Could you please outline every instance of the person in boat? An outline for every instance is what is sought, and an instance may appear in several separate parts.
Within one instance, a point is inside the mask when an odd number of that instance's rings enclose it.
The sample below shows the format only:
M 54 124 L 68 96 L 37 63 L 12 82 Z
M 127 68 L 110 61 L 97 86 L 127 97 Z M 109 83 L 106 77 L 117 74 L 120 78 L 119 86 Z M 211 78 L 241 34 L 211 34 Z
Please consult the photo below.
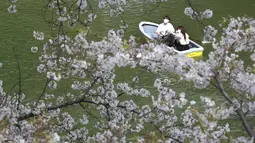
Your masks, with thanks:
M 162 22 L 158 27 L 156 31 L 156 34 L 159 36 L 157 37 L 161 37 L 174 33 L 175 31 L 175 30 L 172 24 L 169 22 L 170 20 L 169 16 L 165 16 L 163 20 L 163 24 Z
M 178 26 L 178 29 L 177 27 L 176 31 L 174 35 L 175 37 L 175 41 L 174 43 L 177 49 L 177 50 L 182 51 L 187 50 L 189 49 L 189 45 L 190 39 L 189 41 L 189 36 L 185 31 L 184 27 L 182 26 Z

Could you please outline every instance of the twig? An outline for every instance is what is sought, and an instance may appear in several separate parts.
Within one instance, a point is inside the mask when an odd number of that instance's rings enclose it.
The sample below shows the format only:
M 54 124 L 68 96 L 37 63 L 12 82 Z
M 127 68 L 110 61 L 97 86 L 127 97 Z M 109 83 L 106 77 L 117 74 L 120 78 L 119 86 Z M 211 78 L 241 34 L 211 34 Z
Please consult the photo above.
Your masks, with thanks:
M 69 130 L 68 130 L 63 126 L 62 128 L 70 135 L 73 137 L 74 137 Z M 77 141 L 81 143 L 83 143 L 85 142 L 79 139 Z
M 36 105 L 38 104 L 38 103 L 44 95 L 46 91 L 47 87 L 48 84 L 51 80 L 47 78 L 45 85 L 41 94 L 39 97 Z
M 163 132 L 154 124 L 152 123 L 154 122 L 150 122 L 151 125 L 156 129 L 157 129 L 160 134 L 163 135 Z M 170 136 L 164 136 L 170 138 L 179 143 L 183 143 L 177 139 L 174 138 Z
M 88 111 L 86 109 L 83 104 L 79 103 L 79 104 L 85 111 L 85 112 L 97 120 L 101 123 L 102 123 L 101 120 L 97 119 L 99 118 L 97 117 Z
M 202 31 L 203 31 L 203 28 L 202 30 L 201 25 L 205 26 L 205 24 L 201 21 L 199 19 L 197 15 L 195 15 L 195 17 L 197 21 L 200 25 L 199 25 Z M 189 1 L 191 0 L 187 0 L 188 5 L 191 7 L 194 12 L 197 12 L 194 8 L 191 2 Z
M 125 26 L 126 22 L 124 18 L 123 18 L 122 14 L 117 11 L 117 13 L 120 17 L 124 24 Z M 107 1 L 106 1 L 113 10 L 115 8 Z M 127 29 L 125 27 L 124 31 L 125 33 Z
M 6 100 L 11 91 L 19 84 L 19 81 L 17 82 L 7 91 L 6 95 L 5 95 L 0 103 L 1 103 L 1 106 L 5 106 Z M 22 82 L 29 78 L 30 77 L 32 76 L 30 75 L 29 75 L 23 79 Z
M 17 65 L 18 71 L 19 80 L 18 84 L 19 86 L 18 99 L 17 110 L 19 110 L 20 102 L 21 102 L 22 88 L 22 83 L 21 85 L 22 80 L 21 75 L 21 70 L 18 56 L 15 52 L 14 46 L 13 48 L 13 52 L 14 52 Z
M 10 94 L 10 93 L 19 83 L 19 81 L 17 82 L 6 92 L 6 96 Z M 31 77 L 32 75 L 31 74 L 29 75 L 22 80 L 21 82 L 23 82 L 27 79 Z

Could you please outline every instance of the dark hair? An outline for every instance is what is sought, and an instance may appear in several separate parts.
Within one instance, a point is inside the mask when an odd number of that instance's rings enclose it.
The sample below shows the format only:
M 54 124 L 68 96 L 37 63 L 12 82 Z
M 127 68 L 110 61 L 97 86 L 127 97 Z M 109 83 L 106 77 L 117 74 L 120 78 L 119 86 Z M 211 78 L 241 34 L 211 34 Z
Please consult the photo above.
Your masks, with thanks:
M 180 29 L 182 34 L 183 34 L 185 40 L 186 40 L 186 36 L 185 32 L 186 34 L 184 27 L 185 26 L 179 26 L 178 25 L 177 30 Z
M 166 15 L 164 18 L 164 19 L 168 19 L 170 22 L 170 17 Z

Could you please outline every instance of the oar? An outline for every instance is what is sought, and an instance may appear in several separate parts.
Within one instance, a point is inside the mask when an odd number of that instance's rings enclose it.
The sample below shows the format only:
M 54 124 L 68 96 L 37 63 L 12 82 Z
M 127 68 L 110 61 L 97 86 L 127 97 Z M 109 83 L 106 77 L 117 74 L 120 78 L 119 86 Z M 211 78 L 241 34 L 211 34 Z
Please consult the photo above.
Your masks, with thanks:
M 196 42 L 197 43 L 202 43 L 202 41 L 194 38 L 193 37 L 189 37 L 191 40 Z
M 196 39 L 192 37 L 190 37 L 191 40 L 197 42 L 197 43 L 206 44 L 211 44 L 212 42 L 213 41 L 209 41 L 203 40 L 203 41 Z
M 202 44 L 206 44 L 213 43 L 211 41 L 207 41 L 203 40 L 202 43 Z

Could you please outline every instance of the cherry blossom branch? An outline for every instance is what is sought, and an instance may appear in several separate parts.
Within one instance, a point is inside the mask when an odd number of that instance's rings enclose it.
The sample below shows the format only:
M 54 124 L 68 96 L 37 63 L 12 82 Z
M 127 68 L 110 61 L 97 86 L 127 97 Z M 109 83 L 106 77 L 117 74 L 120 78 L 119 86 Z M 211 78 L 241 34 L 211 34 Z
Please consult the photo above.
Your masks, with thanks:
M 78 98 L 72 101 L 68 101 L 62 104 L 54 106 L 48 107 L 47 106 L 46 110 L 51 111 L 51 110 L 55 110 L 67 107 L 76 105 L 77 104 L 83 103 L 87 103 L 95 105 L 102 105 L 106 107 L 110 107 L 110 105 L 106 103 L 96 103 L 90 100 L 86 100 L 85 97 L 81 97 L 79 98 Z M 23 115 L 18 118 L 18 121 L 21 121 L 32 117 L 39 116 L 31 112 L 30 112 L 27 114 Z M 121 108 L 127 110 L 126 106 L 118 105 L 115 107 Z M 135 110 L 130 110 L 130 111 L 139 115 L 141 113 Z
M 241 93 L 239 93 L 242 98 L 242 94 L 243 96 L 246 92 L 247 94 L 247 91 L 251 89 L 255 84 L 254 82 L 253 84 L 252 84 L 245 89 L 241 91 L 239 92 Z M 242 83 L 238 81 L 237 81 L 235 77 L 231 76 L 231 74 L 225 71 L 225 73 L 227 73 L 230 78 L 231 79 L 237 83 L 237 84 L 241 85 Z
M 139 116 L 139 117 L 143 118 L 141 117 L 144 117 L 148 115 L 157 109 L 157 107 L 154 107 L 151 111 Z
M 152 123 L 154 122 L 150 122 L 151 125 L 156 129 L 157 129 L 160 134 L 163 135 L 163 132 L 154 124 Z M 181 141 L 172 137 L 167 135 L 167 136 L 164 137 L 170 138 L 179 143 L 183 143 Z
M 79 103 L 79 105 L 83 108 L 86 113 L 101 123 L 103 122 L 100 120 L 98 120 L 100 119 L 88 111 L 87 110 L 82 103 Z
M 249 125 L 244 113 L 243 113 L 242 109 L 238 108 L 236 111 L 236 112 L 239 116 L 246 131 L 249 135 L 251 137 L 255 137 L 255 133 L 252 129 L 250 125 Z M 218 85 L 217 87 L 218 89 L 227 101 L 233 105 L 234 105 L 234 103 L 225 90 L 223 85 L 219 77 L 219 74 L 216 72 L 214 72 L 215 76 L 214 77 Z
M 72 133 L 64 127 L 62 127 L 67 133 L 73 137 L 74 137 Z M 77 139 L 78 142 L 83 143 L 85 142 L 79 139 Z
M 52 10 L 51 18 L 52 19 L 48 21 L 47 19 L 46 21 L 46 12 L 48 8 L 48 6 L 52 0 L 48 0 L 47 4 L 45 1 L 45 4 L 41 11 L 43 19 L 47 24 L 51 24 L 51 28 L 50 28 L 52 36 L 53 34 L 53 27 L 54 23 L 58 20 L 54 20 L 53 14 L 54 16 L 54 10 Z
M 126 24 L 126 22 L 124 18 L 121 13 L 117 12 L 117 13 L 120 17 L 124 24 Z M 109 5 L 110 7 L 114 9 L 114 7 L 107 1 L 106 1 Z M 124 32 L 126 32 L 127 29 L 125 28 Z
M 79 0 L 75 0 L 70 6 L 68 10 L 69 11 L 71 11 L 71 9 L 78 1 Z M 81 2 L 78 7 L 78 9 L 80 9 L 79 6 L 80 8 Z
M 142 75 L 144 71 L 142 71 L 136 74 L 136 75 L 138 78 Z M 137 80 L 133 81 L 132 82 L 131 87 L 134 88 L 135 84 L 135 83 Z M 118 94 L 117 97 L 119 97 L 123 95 L 124 94 L 126 93 L 124 92 L 122 92 Z
M 58 33 L 58 37 L 59 39 L 60 31 L 62 31 L 63 36 L 65 33 L 64 32 L 64 28 L 63 21 L 59 21 L 59 26 Z M 60 3 L 59 0 L 57 0 L 57 5 L 60 16 L 61 16 L 61 11 L 62 11 L 60 7 Z M 64 37 L 65 37 L 65 36 L 64 35 Z
M 205 26 L 205 24 L 199 20 L 198 16 L 195 14 L 194 14 L 197 21 L 200 25 L 199 25 L 201 30 L 203 31 L 203 27 L 202 29 L 201 25 Z M 196 11 L 193 6 L 191 2 L 189 1 L 191 0 L 187 0 L 188 5 L 191 7 L 194 12 L 196 12 Z

